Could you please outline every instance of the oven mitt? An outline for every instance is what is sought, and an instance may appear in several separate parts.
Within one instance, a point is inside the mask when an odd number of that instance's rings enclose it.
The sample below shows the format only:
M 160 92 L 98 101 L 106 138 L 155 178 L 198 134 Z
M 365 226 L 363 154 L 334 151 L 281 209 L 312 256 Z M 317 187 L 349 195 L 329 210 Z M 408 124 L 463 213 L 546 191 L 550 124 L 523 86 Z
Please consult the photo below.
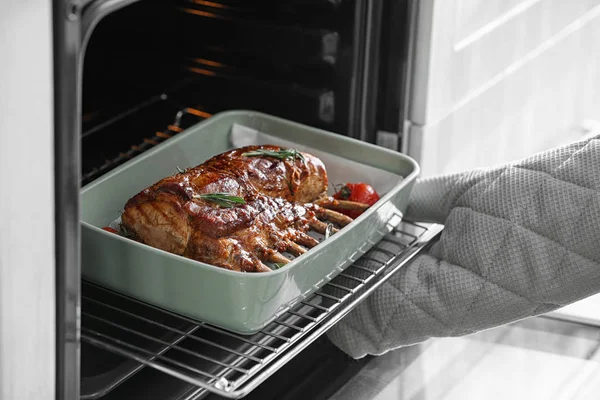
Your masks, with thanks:
M 433 337 L 461 336 L 551 311 L 596 293 L 600 291 L 600 136 L 540 154 L 522 161 L 496 168 L 424 179 L 416 182 L 407 214 L 409 219 L 446 224 L 441 238 L 431 249 L 400 270 L 330 330 L 328 336 L 334 344 L 354 358 L 360 358 L 368 354 L 379 355 L 395 348 L 422 342 Z

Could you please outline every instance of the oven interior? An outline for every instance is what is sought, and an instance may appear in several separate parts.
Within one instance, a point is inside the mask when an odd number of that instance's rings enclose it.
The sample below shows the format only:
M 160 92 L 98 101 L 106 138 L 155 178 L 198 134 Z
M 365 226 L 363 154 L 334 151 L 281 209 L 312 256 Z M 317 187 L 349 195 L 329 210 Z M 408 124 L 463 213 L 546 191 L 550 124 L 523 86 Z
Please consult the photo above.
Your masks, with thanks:
M 85 49 L 82 75 L 81 186 L 85 185 L 132 158 L 218 112 L 233 109 L 257 110 L 370 142 L 376 142 L 378 131 L 399 132 L 405 84 L 408 20 L 408 2 L 345 0 L 212 0 L 142 0 L 103 17 L 93 32 Z M 82 334 L 120 338 L 139 347 L 135 352 L 146 356 L 169 351 L 169 346 L 197 329 L 197 325 L 87 282 L 82 282 Z M 145 398 L 186 399 L 213 396 L 190 383 L 165 374 L 103 348 L 92 340 L 83 340 L 81 346 L 81 397 L 114 399 L 141 396 Z M 246 398 L 324 398 L 344 382 L 366 361 L 352 361 L 321 336 Z M 206 341 L 228 348 L 239 346 L 235 338 L 212 338 L 210 328 L 188 348 L 217 359 L 223 348 L 207 348 Z M 279 337 L 269 339 L 284 341 L 288 333 L 278 332 Z

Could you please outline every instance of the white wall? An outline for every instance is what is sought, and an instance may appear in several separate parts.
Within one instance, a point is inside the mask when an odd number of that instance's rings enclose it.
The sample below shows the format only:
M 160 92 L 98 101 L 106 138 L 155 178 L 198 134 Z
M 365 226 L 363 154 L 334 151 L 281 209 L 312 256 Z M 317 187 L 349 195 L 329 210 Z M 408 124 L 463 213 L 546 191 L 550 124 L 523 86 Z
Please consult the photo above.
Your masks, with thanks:
M 420 28 L 417 46 L 411 118 L 414 124 L 410 133 L 409 153 L 421 163 L 424 175 L 451 172 L 503 163 L 580 138 L 586 132 L 579 127 L 585 119 L 600 119 L 600 39 L 600 0 L 425 0 L 421 3 Z
M 51 2 L 42 0 L 21 0 L 17 1 L 0 1 L 0 400 L 54 399 L 55 387 L 55 283 L 53 147 L 52 56 L 51 33 Z

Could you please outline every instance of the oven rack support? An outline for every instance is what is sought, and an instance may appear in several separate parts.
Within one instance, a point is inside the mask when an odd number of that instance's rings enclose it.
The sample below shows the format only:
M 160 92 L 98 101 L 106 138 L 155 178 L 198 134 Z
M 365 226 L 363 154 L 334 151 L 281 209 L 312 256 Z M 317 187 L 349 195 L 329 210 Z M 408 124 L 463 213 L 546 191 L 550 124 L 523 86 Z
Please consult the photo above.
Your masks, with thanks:
M 318 291 L 286 312 L 258 333 L 251 336 L 237 334 L 150 305 L 87 282 L 84 284 L 93 286 L 92 295 L 82 295 L 82 340 L 101 348 L 154 368 L 198 387 L 198 396 L 204 390 L 229 398 L 243 398 L 329 329 L 389 278 L 394 273 L 440 236 L 443 225 L 416 223 L 405 220 L 371 248 L 366 254 Z M 135 312 L 127 311 L 131 304 Z

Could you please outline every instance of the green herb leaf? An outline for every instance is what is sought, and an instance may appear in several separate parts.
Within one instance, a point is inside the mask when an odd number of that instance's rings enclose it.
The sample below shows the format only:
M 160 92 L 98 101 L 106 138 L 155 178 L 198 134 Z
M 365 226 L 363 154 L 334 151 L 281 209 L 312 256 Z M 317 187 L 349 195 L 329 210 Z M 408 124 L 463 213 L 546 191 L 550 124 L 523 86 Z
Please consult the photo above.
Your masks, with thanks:
M 340 199 L 345 200 L 349 199 L 351 197 L 352 193 L 351 189 L 349 188 L 347 188 L 349 187 L 345 185 L 340 189 L 339 194 Z
M 179 172 L 179 173 L 183 173 L 187 171 L 187 169 L 183 169 L 178 166 L 176 166 L 176 167 Z
M 243 153 L 242 156 L 251 157 L 259 157 L 261 156 L 277 158 L 283 160 L 290 158 L 294 160 L 299 158 L 302 162 L 306 162 L 304 157 L 298 150 L 291 148 L 293 149 L 283 149 L 275 151 L 276 150 L 260 149 Z
M 333 224 L 329 223 L 326 228 L 325 231 L 325 240 L 326 240 L 334 233 L 332 232 L 334 227 Z
M 241 197 L 235 196 L 225 193 L 208 193 L 204 194 L 194 195 L 194 198 L 198 198 L 204 200 L 212 202 L 222 207 L 227 208 L 231 208 L 238 204 L 246 204 L 245 200 Z
M 291 195 L 295 195 L 292 183 L 284 176 L 283 178 L 286 182 L 290 191 Z
M 272 264 L 275 269 L 278 269 L 284 266 L 286 264 L 282 263 L 274 263 Z

